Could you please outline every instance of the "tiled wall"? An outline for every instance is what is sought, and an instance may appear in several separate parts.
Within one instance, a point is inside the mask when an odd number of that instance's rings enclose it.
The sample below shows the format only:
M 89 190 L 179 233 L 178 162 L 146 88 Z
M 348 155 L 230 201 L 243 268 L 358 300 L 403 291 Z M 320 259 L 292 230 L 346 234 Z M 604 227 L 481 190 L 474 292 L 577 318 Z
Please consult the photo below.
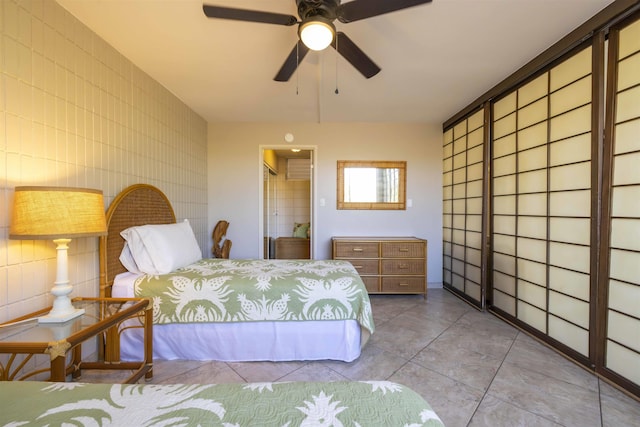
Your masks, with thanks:
M 286 176 L 287 166 L 287 159 L 280 157 L 278 168 L 279 172 L 276 178 L 277 182 L 277 205 L 278 209 L 277 226 L 277 235 L 273 237 L 293 237 L 293 227 L 295 222 L 302 223 L 310 221 L 310 201 L 311 197 L 310 192 L 310 180 L 287 180 Z
M 49 241 L 17 241 L 8 239 L 11 206 L 14 187 L 18 185 L 49 185 L 96 188 L 104 191 L 106 207 L 122 189 L 134 183 L 149 183 L 163 190 L 173 205 L 178 219 L 189 218 L 202 249 L 206 254 L 210 236 L 207 224 L 207 125 L 204 120 L 67 12 L 53 0 L 16 1 L 0 0 L 0 322 L 44 307 L 50 303 L 49 290 L 55 279 L 55 245 Z M 76 295 L 97 296 L 99 270 L 97 253 L 98 238 L 85 238 L 71 241 L 69 257 L 69 275 Z

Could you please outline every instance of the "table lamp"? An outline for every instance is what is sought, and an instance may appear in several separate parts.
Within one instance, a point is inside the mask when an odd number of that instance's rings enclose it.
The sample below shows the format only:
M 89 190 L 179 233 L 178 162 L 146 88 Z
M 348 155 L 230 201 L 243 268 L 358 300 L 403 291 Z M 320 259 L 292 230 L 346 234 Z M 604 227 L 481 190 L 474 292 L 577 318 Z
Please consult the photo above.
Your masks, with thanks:
M 65 322 L 83 314 L 85 310 L 74 308 L 69 297 L 73 289 L 68 280 L 68 245 L 72 238 L 106 235 L 106 222 L 102 191 L 93 189 L 38 186 L 23 186 L 15 188 L 13 211 L 9 235 L 10 239 L 31 240 L 52 239 L 57 246 L 57 265 L 56 280 L 51 292 L 54 297 L 53 308 L 48 314 L 39 318 L 40 323 L 60 323 Z

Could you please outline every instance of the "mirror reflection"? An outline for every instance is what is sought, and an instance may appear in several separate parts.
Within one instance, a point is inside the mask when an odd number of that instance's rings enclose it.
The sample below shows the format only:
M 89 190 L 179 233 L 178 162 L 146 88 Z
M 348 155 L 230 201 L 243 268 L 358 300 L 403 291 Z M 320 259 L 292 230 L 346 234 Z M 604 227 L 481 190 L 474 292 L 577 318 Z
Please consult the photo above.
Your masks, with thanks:
M 398 202 L 398 189 L 399 169 L 395 168 L 346 168 L 344 172 L 345 185 L 344 186 L 345 191 L 344 198 L 344 202 Z
M 405 188 L 406 162 L 376 161 L 338 161 L 338 209 L 405 209 Z

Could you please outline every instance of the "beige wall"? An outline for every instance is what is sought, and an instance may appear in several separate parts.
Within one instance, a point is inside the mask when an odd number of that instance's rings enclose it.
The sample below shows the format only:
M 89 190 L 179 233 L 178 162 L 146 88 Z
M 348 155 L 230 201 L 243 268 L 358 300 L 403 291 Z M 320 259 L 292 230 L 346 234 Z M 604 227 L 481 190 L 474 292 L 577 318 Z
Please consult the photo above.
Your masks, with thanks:
M 233 242 L 231 258 L 258 258 L 263 243 L 260 225 L 262 221 L 261 199 L 262 181 L 261 148 L 298 145 L 304 148 L 316 148 L 316 176 L 314 184 L 315 217 L 313 234 L 315 259 L 331 258 L 331 235 L 417 236 L 429 240 L 428 280 L 431 285 L 439 285 L 442 278 L 442 147 L 441 124 L 381 123 L 210 123 L 208 156 L 210 165 L 209 186 L 209 216 L 211 225 L 221 218 L 231 222 L 227 235 Z M 403 211 L 349 211 L 336 209 L 336 160 L 407 160 L 407 197 L 412 200 L 413 206 Z M 294 144 L 286 144 L 283 137 L 289 131 L 295 136 Z M 320 206 L 319 200 L 324 198 L 325 206 Z
M 206 209 L 207 203 L 207 126 L 205 121 L 51 0 L 31 1 L 0 0 L 0 322 L 44 307 L 51 302 L 48 292 L 55 279 L 55 245 L 49 241 L 16 241 L 7 239 L 14 186 L 20 185 L 51 185 L 98 188 L 104 191 L 106 206 L 126 186 L 136 183 L 149 183 L 162 189 L 172 202 L 178 218 L 189 218 L 204 253 L 210 238 Z M 72 240 L 69 254 L 70 280 L 75 286 L 74 295 L 97 295 L 98 275 L 97 237 Z

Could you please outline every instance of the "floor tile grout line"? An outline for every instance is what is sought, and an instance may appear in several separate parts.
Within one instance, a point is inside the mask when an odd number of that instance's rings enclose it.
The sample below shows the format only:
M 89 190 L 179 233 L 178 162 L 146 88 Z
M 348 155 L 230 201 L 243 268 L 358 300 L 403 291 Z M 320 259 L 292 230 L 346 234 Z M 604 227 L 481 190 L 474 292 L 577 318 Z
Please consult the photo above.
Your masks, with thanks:
M 472 421 L 478 410 L 487 396 L 492 385 L 510 352 L 515 344 L 517 337 L 520 332 L 518 331 L 507 351 L 505 353 L 491 380 L 484 391 L 482 397 L 479 401 L 476 407 L 469 418 L 469 420 L 467 423 L 467 427 L 471 424 Z
M 418 351 L 410 358 L 405 361 L 400 367 L 395 370 L 389 375 L 385 378 L 388 380 L 405 367 L 409 364 L 412 363 L 436 374 L 441 375 L 455 382 L 459 383 L 459 381 L 433 369 L 414 361 L 418 354 L 419 354 L 430 346 L 434 342 L 445 333 L 450 329 L 468 313 L 474 308 L 469 308 L 462 313 L 454 320 L 450 322 L 450 324 L 432 339 L 430 340 L 428 344 L 423 347 Z
M 550 376 L 544 372 L 533 370 L 525 366 L 520 367 L 527 371 L 555 380 L 557 380 L 569 386 L 596 393 L 600 400 L 600 379 L 597 374 L 562 354 L 546 343 L 529 334 L 527 332 L 514 327 L 519 332 L 517 337 L 526 337 L 532 339 L 543 347 L 551 351 L 555 355 L 560 356 L 561 360 L 568 361 L 570 366 L 573 366 L 581 369 L 585 373 L 597 381 L 597 389 L 595 390 L 589 388 L 573 382 L 560 378 Z
M 421 352 L 427 348 L 440 337 L 452 328 L 456 326 L 457 323 L 469 313 L 476 311 L 483 314 L 485 311 L 478 310 L 474 307 L 470 306 L 453 321 L 452 321 L 450 325 L 442 331 L 434 338 L 422 349 L 408 361 L 405 365 L 412 362 L 422 367 L 445 377 L 455 382 L 464 384 L 475 389 L 476 387 L 467 384 L 449 376 L 429 368 L 417 362 L 413 362 L 413 359 Z M 492 379 L 484 392 L 482 397 L 471 414 L 467 423 L 468 427 L 472 421 L 474 416 L 487 394 L 490 386 L 494 379 Z M 515 337 L 514 339 L 495 373 L 493 378 L 495 378 L 507 355 L 511 349 L 515 342 Z
M 598 403 L 600 419 L 600 425 L 604 427 L 604 421 L 602 403 L 602 395 L 601 382 L 599 378 L 597 380 L 598 399 Z
M 235 369 L 227 362 L 225 362 L 225 365 L 230 369 L 237 375 L 246 383 L 249 383 L 248 379 Z
M 505 363 L 508 356 L 511 351 L 515 345 L 518 338 L 524 332 L 517 330 L 517 333 L 512 342 L 507 352 L 506 352 L 491 381 L 488 385 L 484 393 L 477 406 L 471 415 L 466 427 L 469 427 L 474 417 L 482 403 L 489 393 L 491 386 Z M 552 419 L 549 419 L 547 416 L 533 412 L 525 408 L 516 405 L 512 402 L 505 401 L 497 396 L 492 396 L 501 401 L 511 405 L 515 407 L 536 417 L 542 418 L 555 424 L 559 426 L 563 426 L 563 424 L 559 423 Z

